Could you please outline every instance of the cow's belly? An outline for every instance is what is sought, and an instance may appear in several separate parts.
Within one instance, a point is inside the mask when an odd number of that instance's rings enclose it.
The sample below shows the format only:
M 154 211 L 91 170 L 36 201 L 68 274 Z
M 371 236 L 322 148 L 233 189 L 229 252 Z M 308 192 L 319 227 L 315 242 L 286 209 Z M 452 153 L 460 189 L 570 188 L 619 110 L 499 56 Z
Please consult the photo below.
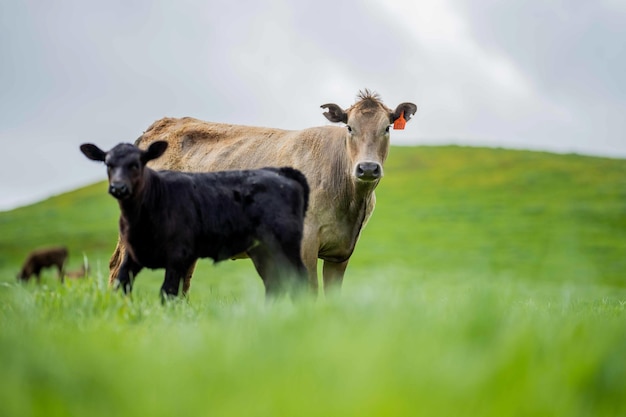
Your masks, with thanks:
M 358 236 L 358 232 L 356 233 L 352 230 L 335 225 L 320 228 L 318 258 L 333 262 L 342 262 L 350 258 L 354 250 Z

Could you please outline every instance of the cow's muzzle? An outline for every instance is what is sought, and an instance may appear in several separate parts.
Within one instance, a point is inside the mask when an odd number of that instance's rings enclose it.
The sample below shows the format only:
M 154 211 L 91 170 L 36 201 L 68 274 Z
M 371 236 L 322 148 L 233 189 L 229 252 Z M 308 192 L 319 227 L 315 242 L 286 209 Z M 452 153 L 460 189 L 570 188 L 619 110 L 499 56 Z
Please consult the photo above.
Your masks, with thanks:
M 114 197 L 119 200 L 127 198 L 130 194 L 130 190 L 128 186 L 126 184 L 122 183 L 111 183 L 109 186 L 109 193 Z
M 355 175 L 358 180 L 363 181 L 374 181 L 380 179 L 382 176 L 382 167 L 379 163 L 375 162 L 361 162 L 356 165 L 355 171 Z

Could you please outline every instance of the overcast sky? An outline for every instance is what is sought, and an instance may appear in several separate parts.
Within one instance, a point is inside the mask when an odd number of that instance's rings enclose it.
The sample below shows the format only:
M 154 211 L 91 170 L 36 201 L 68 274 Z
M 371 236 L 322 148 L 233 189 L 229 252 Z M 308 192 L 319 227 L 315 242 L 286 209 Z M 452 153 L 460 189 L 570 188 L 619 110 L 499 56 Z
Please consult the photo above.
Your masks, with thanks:
M 391 109 L 404 100 L 416 103 L 419 111 L 404 131 L 392 131 L 393 144 L 471 144 L 626 157 L 626 2 L 622 0 L 506 0 L 457 0 L 275 1 L 229 0 L 197 1 L 109 0 L 101 3 L 82 0 L 7 0 L 0 3 L 0 211 L 28 203 L 105 178 L 105 168 L 87 160 L 77 149 L 82 142 L 93 142 L 106 149 L 120 142 L 132 142 L 154 121 L 165 116 L 191 116 L 212 121 L 296 129 L 328 124 L 319 106 L 331 101 L 345 108 L 354 103 L 357 92 L 365 87 L 376 91 Z

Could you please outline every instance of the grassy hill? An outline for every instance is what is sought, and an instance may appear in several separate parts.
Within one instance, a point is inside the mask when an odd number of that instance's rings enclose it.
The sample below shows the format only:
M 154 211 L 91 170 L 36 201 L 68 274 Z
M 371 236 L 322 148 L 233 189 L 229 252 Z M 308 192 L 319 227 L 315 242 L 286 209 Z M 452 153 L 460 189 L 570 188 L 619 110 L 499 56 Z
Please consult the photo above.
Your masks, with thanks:
M 377 208 L 361 237 L 347 272 L 342 296 L 294 305 L 287 299 L 265 306 L 261 282 L 249 261 L 200 262 L 193 280 L 191 300 L 162 307 L 157 299 L 163 271 L 143 271 L 136 284 L 132 301 L 106 289 L 107 261 L 116 241 L 117 205 L 102 182 L 23 208 L 0 213 L 0 367 L 4 388 L 0 392 L 0 415 L 170 415 L 175 412 L 202 415 L 622 415 L 626 412 L 626 360 L 622 359 L 626 346 L 626 160 L 496 149 L 449 147 L 393 147 L 377 195 Z M 15 285 L 15 276 L 26 254 L 36 246 L 65 243 L 70 249 L 70 269 L 76 269 L 86 255 L 93 270 L 89 279 L 60 286 L 49 271 L 42 285 Z

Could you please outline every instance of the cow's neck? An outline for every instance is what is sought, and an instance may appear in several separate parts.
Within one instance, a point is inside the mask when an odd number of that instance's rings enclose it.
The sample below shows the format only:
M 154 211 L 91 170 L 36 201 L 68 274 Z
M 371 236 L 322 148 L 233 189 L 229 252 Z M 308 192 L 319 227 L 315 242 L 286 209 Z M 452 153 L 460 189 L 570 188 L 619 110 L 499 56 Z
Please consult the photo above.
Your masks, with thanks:
M 351 200 L 356 204 L 361 205 L 365 203 L 371 196 L 375 189 L 379 181 L 373 182 L 366 182 L 358 181 L 351 177 L 350 180 L 350 192 Z
M 373 209 L 374 199 L 374 191 L 379 181 L 368 183 L 352 180 L 352 197 L 350 200 L 350 204 L 347 208 L 350 216 L 358 228 L 357 233 L 366 217 L 367 213 Z
M 365 222 L 373 210 L 375 201 L 374 192 L 376 184 L 358 184 L 351 179 L 344 183 L 345 189 L 337 190 L 338 194 L 328 196 L 337 203 L 333 218 L 324 217 L 321 230 L 323 234 L 321 238 L 322 246 L 319 253 L 321 258 L 335 262 L 343 262 L 351 256 L 360 232 Z
M 157 173 L 147 168 L 145 168 L 141 187 L 134 190 L 133 195 L 129 198 L 119 201 L 121 213 L 120 218 L 120 228 L 123 229 L 123 223 L 127 224 L 140 224 L 138 222 L 148 220 L 144 215 L 146 209 L 155 204 L 156 198 L 160 185 L 159 177 Z M 125 231 L 121 230 L 122 234 Z

